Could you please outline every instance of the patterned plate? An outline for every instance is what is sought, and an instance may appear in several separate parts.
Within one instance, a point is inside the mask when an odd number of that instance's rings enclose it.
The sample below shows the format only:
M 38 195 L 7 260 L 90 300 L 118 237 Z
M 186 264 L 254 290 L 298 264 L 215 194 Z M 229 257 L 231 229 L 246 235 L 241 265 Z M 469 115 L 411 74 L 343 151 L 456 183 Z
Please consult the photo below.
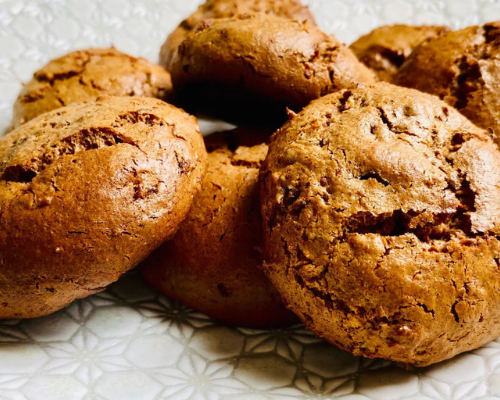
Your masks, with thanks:
M 159 295 L 145 285 L 138 274 L 130 273 L 105 292 L 77 302 L 61 312 L 38 320 L 0 322 L 0 400 L 73 400 L 234 399 L 238 400 L 357 399 L 500 399 L 500 341 L 493 342 L 483 348 L 429 368 L 405 370 L 402 365 L 379 360 L 367 360 L 353 357 L 328 345 L 300 326 L 282 330 L 266 331 L 227 328 L 214 323 L 206 317 Z M 0 0 L 0 133 L 9 125 L 12 104 L 22 85 L 36 70 L 50 59 L 76 48 L 115 45 L 118 49 L 156 61 L 159 47 L 169 31 L 198 5 L 199 0 Z M 500 0 L 309 0 L 309 4 L 324 29 L 349 42 L 378 25 L 397 22 L 449 24 L 455 28 L 500 18 Z M 203 121 L 205 133 L 221 127 L 218 123 Z

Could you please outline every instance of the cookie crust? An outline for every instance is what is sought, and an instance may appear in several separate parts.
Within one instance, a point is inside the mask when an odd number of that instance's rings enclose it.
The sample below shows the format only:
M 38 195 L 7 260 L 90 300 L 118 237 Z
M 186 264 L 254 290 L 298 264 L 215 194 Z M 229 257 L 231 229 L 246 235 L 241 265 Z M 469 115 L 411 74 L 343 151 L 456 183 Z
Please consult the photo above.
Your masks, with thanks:
M 498 276 L 498 262 L 500 222 L 500 153 L 487 134 L 436 97 L 413 90 L 382 83 L 370 87 L 336 93 L 315 101 L 289 122 L 273 137 L 267 158 L 261 170 L 261 198 L 266 248 L 264 269 L 288 306 L 316 333 L 341 348 L 358 355 L 388 359 L 421 366 L 426 366 L 480 346 L 500 336 L 500 280 Z
M 0 140 L 0 289 L 0 318 L 33 318 L 49 314 L 66 306 L 74 300 L 85 297 L 102 290 L 144 259 L 158 246 L 173 235 L 184 218 L 200 186 L 205 166 L 206 152 L 196 119 L 176 108 L 156 99 L 123 97 L 103 97 L 94 102 L 74 104 L 45 114 L 27 123 Z
M 201 107 L 220 103 L 220 108 L 242 113 L 250 119 L 266 114 L 270 110 L 281 117 L 285 117 L 285 106 L 298 111 L 314 99 L 331 92 L 356 86 L 361 83 L 368 84 L 374 81 L 373 73 L 363 66 L 347 47 L 315 27 L 274 16 L 259 14 L 249 14 L 231 18 L 206 21 L 182 43 L 175 55 L 171 69 L 174 86 L 180 97 L 191 103 L 199 103 Z

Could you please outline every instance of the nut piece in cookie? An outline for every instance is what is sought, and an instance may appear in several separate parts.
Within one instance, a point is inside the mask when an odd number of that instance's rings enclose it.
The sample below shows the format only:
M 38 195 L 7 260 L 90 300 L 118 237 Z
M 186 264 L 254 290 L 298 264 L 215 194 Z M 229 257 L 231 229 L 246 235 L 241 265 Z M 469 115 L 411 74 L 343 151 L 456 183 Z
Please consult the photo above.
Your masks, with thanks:
M 436 97 L 413 90 L 381 83 L 374 86 L 332 94 L 313 102 L 273 136 L 268 155 L 261 169 L 261 194 L 265 247 L 264 269 L 288 306 L 318 335 L 356 355 L 388 359 L 420 366 L 425 366 L 476 348 L 500 336 L 500 277 L 499 273 L 500 229 L 500 152 L 487 134 Z
M 0 140 L 0 318 L 33 318 L 49 314 L 66 306 L 76 299 L 85 297 L 102 290 L 144 259 L 161 244 L 172 237 L 187 213 L 200 186 L 205 168 L 206 152 L 196 119 L 182 111 L 157 99 L 107 96 L 92 102 L 74 104 L 42 115 L 25 124 Z
M 77 102 L 93 100 L 102 95 L 155 97 L 165 100 L 172 94 L 172 87 L 170 74 L 162 68 L 142 58 L 132 57 L 113 48 L 106 49 L 90 49 L 73 52 L 51 61 L 45 66 L 34 74 L 33 79 L 24 86 L 15 103 L 12 125 L 15 128 L 43 113 Z
M 423 25 L 419 26 L 399 25 L 388 25 L 377 28 L 367 34 L 362 36 L 349 46 L 352 51 L 353 51 L 360 61 L 375 72 L 380 80 L 390 82 L 393 76 L 415 48 L 423 42 L 432 39 L 441 35 L 450 29 L 445 26 L 437 26 Z
M 326 34 L 317 28 L 303 23 L 265 14 L 252 14 L 229 18 L 206 21 L 181 44 L 175 54 L 171 70 L 174 87 L 186 105 L 204 109 L 211 108 L 227 118 L 239 118 L 252 122 L 268 117 L 282 120 L 286 118 L 285 106 L 298 111 L 312 100 L 341 89 L 355 87 L 360 83 L 368 84 L 374 81 L 373 73 L 361 63 L 349 49 L 332 36 Z
M 209 155 L 206 173 L 200 193 L 196 197 L 186 219 L 173 239 L 159 248 L 142 265 L 142 272 L 147 281 L 163 293 L 217 320 L 230 325 L 260 328 L 284 326 L 298 321 L 297 317 L 284 307 L 278 293 L 259 269 L 262 263 L 262 224 L 257 186 L 259 168 L 267 153 L 264 134 L 260 137 L 253 132 L 248 134 L 238 129 L 234 132 L 217 134 L 206 138 Z
M 500 99 L 498 87 L 500 82 L 500 22 L 493 22 L 480 27 L 475 25 L 461 30 L 449 32 L 431 41 L 424 43 L 416 49 L 394 77 L 393 82 L 398 85 L 412 88 L 435 95 L 457 109 L 478 126 L 493 132 L 497 143 L 500 143 Z
M 180 24 L 168 37 L 166 41 L 163 45 L 160 52 L 160 65 L 170 70 L 170 64 L 176 49 L 197 26 L 205 19 L 230 18 L 240 14 L 255 13 L 262 13 L 279 16 L 311 24 L 316 25 L 314 18 L 307 7 L 303 5 L 298 0 L 208 0 L 197 8 L 197 10 Z

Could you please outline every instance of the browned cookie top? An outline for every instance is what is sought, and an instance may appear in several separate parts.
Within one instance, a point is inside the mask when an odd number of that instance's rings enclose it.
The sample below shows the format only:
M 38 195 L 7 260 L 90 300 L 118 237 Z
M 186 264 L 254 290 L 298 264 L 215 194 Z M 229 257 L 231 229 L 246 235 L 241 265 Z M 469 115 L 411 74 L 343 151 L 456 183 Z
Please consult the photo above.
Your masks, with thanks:
M 455 110 L 433 96 L 412 90 L 381 83 L 370 87 L 336 93 L 315 101 L 289 122 L 272 138 L 268 156 L 261 170 L 261 195 L 266 256 L 265 269 L 287 304 L 314 331 L 336 345 L 357 355 L 385 358 L 422 366 L 430 364 L 480 346 L 500 335 L 500 279 L 498 273 L 500 218 L 500 152 L 485 132 L 472 124 Z
M 376 73 L 380 80 L 390 82 L 393 76 L 415 48 L 423 42 L 441 35 L 450 29 L 444 26 L 432 26 L 428 25 L 414 26 L 399 24 L 397 25 L 388 25 L 377 28 L 367 34 L 362 36 L 350 45 L 350 49 L 355 53 L 359 60 Z
M 475 25 L 461 30 L 449 32 L 432 41 L 422 44 L 411 56 L 401 68 L 394 78 L 394 83 L 413 88 L 436 95 L 457 109 L 477 125 L 483 128 L 493 130 L 498 144 L 500 135 L 500 98 L 498 94 L 498 87 L 500 83 L 500 63 L 498 59 L 500 54 L 500 22 L 493 22 L 480 27 Z
M 299 1 L 295 0 L 208 0 L 197 8 L 197 10 L 180 24 L 168 37 L 166 41 L 163 45 L 160 52 L 160 64 L 169 70 L 170 63 L 177 48 L 193 29 L 201 22 L 206 19 L 229 18 L 240 14 L 260 12 L 283 17 L 300 21 L 306 21 L 312 25 L 316 25 L 314 18 L 307 7 L 303 6 Z
M 262 328 L 282 326 L 294 322 L 298 319 L 284 307 L 278 293 L 259 269 L 262 263 L 262 223 L 257 186 L 259 168 L 267 153 L 266 136 L 240 129 L 230 132 L 220 133 L 206 138 L 207 148 L 211 150 L 207 164 L 207 170 L 200 193 L 196 197 L 190 211 L 175 237 L 161 247 L 143 264 L 142 271 L 147 281 L 167 295 L 215 319 L 231 325 Z
M 303 23 L 265 14 L 252 14 L 231 18 L 206 21 L 182 43 L 175 55 L 171 69 L 174 86 L 181 96 L 188 92 L 191 98 L 197 98 L 197 94 L 202 96 L 207 85 L 213 85 L 213 95 L 227 92 L 239 94 L 244 93 L 260 99 L 296 109 L 300 109 L 314 99 L 333 91 L 373 82 L 373 73 L 359 62 L 351 51 L 332 36 L 326 34 L 317 28 Z M 249 107 L 259 106 L 260 101 L 253 99 Z
M 205 165 L 206 153 L 196 118 L 155 98 L 103 97 L 94 102 L 74 104 L 45 114 L 27 123 L 0 140 L 0 288 L 0 318 L 31 318 L 51 313 L 67 305 L 72 301 L 103 289 L 126 271 L 139 263 L 153 250 L 174 234 L 191 206 L 192 200 L 200 187 Z
M 162 68 L 142 58 L 136 58 L 123 53 L 113 48 L 107 49 L 90 49 L 73 52 L 51 61 L 45 66 L 34 74 L 33 79 L 24 86 L 14 106 L 14 114 L 12 124 L 14 128 L 32 119 L 41 114 L 75 102 L 85 101 L 94 99 L 101 95 L 154 97 L 164 99 L 171 91 L 172 87 L 169 73 Z

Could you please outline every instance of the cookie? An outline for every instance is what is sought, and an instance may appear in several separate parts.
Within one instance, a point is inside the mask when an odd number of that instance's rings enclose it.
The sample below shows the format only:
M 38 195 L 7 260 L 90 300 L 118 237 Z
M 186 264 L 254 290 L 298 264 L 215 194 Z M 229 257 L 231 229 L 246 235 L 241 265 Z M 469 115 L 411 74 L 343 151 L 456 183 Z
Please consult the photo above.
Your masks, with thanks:
M 432 26 L 428 25 L 414 26 L 399 24 L 382 26 L 361 37 L 356 41 L 350 45 L 350 48 L 362 63 L 374 71 L 380 80 L 390 82 L 393 76 L 415 48 L 423 42 L 438 37 L 450 29 L 445 26 Z
M 166 41 L 163 45 L 160 52 L 160 64 L 168 70 L 176 49 L 197 26 L 205 19 L 230 18 L 240 14 L 253 13 L 264 13 L 283 17 L 300 21 L 305 21 L 312 25 L 316 25 L 314 18 L 307 7 L 302 5 L 299 1 L 293 0 L 208 0 L 197 8 L 197 10 L 180 24 L 168 37 Z
M 206 160 L 206 152 L 196 119 L 182 111 L 157 99 L 124 97 L 101 97 L 96 102 L 78 103 L 45 114 L 25 124 L 0 140 L 0 288 L 0 318 L 31 318 L 49 314 L 66 306 L 74 300 L 100 291 L 147 257 L 156 248 L 174 234 L 190 208 L 194 196 L 200 188 Z
M 142 58 L 136 58 L 123 53 L 113 48 L 106 49 L 91 49 L 73 52 L 51 61 L 45 66 L 34 74 L 33 79 L 24 86 L 15 102 L 12 126 L 15 128 L 43 113 L 77 102 L 93 100 L 102 95 L 127 96 L 140 96 L 160 98 L 165 100 L 171 96 L 172 87 L 170 74 L 162 68 Z
M 383 358 L 419 366 L 425 366 L 478 347 L 500 336 L 500 277 L 498 273 L 500 244 L 500 152 L 488 135 L 446 104 L 433 96 L 413 90 L 381 83 L 374 86 L 336 93 L 315 101 L 289 122 L 272 138 L 268 156 L 261 169 L 261 195 L 266 261 L 264 269 L 290 309 L 299 315 L 308 328 L 337 346 L 354 354 L 372 358 Z
M 493 132 L 496 142 L 500 144 L 500 98 L 498 94 L 498 86 L 500 82 L 500 66 L 498 59 L 500 52 L 500 22 L 493 22 L 480 27 L 475 25 L 461 30 L 449 32 L 432 41 L 425 43 L 418 47 L 394 77 L 394 83 L 436 95 L 458 110 L 478 126 Z
M 204 109 L 214 107 L 225 116 L 237 115 L 249 121 L 260 120 L 265 116 L 285 118 L 285 106 L 298 111 L 314 99 L 341 89 L 355 87 L 360 83 L 368 84 L 374 81 L 372 72 L 362 65 L 347 47 L 315 27 L 303 23 L 265 14 L 248 14 L 232 18 L 207 21 L 188 37 L 179 47 L 173 59 L 171 70 L 174 87 L 187 106 L 195 104 Z
M 297 317 L 285 308 L 278 293 L 259 269 L 262 263 L 262 226 L 257 188 L 259 167 L 267 152 L 267 147 L 255 132 L 249 133 L 239 130 L 228 134 L 220 134 L 206 138 L 209 154 L 206 173 L 202 187 L 186 219 L 173 239 L 162 246 L 143 264 L 141 269 L 146 280 L 163 293 L 198 311 L 202 312 L 214 319 L 230 325 L 257 328 L 277 327 L 297 322 Z M 242 142 L 252 147 L 241 146 Z

